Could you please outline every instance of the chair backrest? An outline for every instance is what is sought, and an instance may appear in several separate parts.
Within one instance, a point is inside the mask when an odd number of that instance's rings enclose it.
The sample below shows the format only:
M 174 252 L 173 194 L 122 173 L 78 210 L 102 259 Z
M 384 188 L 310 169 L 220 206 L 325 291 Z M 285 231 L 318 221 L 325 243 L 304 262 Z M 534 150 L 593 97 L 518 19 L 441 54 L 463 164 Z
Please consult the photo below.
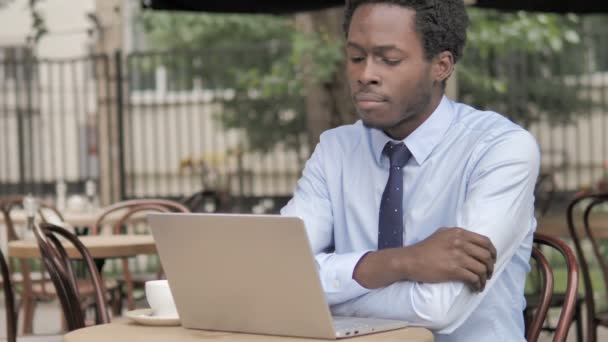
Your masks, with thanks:
M 213 204 L 213 212 L 219 212 L 228 210 L 229 206 L 230 196 L 228 192 L 224 190 L 200 190 L 183 199 L 180 200 L 181 203 L 188 207 L 191 212 L 208 212 L 206 206 L 209 201 Z
M 550 307 L 552 295 L 554 288 L 554 279 L 552 270 L 550 265 L 546 258 L 538 248 L 533 247 L 531 256 L 536 262 L 536 266 L 539 271 L 540 281 L 539 304 L 531 314 L 531 320 L 528 325 L 527 332 L 527 342 L 535 342 L 537 341 L 543 326 L 548 311 Z
M 592 228 L 590 224 L 590 220 L 591 214 L 593 209 L 604 203 L 608 202 L 608 193 L 603 194 L 599 194 L 589 203 L 584 212 L 583 217 L 583 223 L 586 234 L 590 242 L 595 256 L 600 266 L 604 282 L 608 287 L 608 264 L 601 250 Z M 608 300 L 608 297 L 604 298 Z
M 18 240 L 19 237 L 16 231 L 14 221 L 11 215 L 12 210 L 14 209 L 23 207 L 23 201 L 26 196 L 20 195 L 16 195 L 1 199 L 0 202 L 0 209 L 4 217 L 4 221 L 7 228 L 8 241 Z M 41 222 L 48 222 L 48 218 L 45 214 L 45 210 L 52 211 L 61 221 L 65 221 L 61 213 L 56 207 L 44 201 L 39 201 L 38 215 Z
M 4 218 L 5 225 L 7 228 L 7 237 L 8 241 L 20 240 L 20 238 L 15 227 L 15 223 L 12 216 L 13 210 L 24 207 L 23 202 L 26 196 L 20 195 L 13 195 L 0 199 L 0 210 Z M 61 213 L 54 205 L 42 200 L 38 200 L 38 208 L 35 219 L 41 222 L 45 223 L 49 221 L 49 219 L 46 215 L 49 211 L 62 221 L 64 221 L 63 215 Z M 28 289 L 28 291 L 32 288 L 33 280 L 30 271 L 29 261 L 22 261 L 20 267 L 20 275 L 21 273 L 23 287 Z M 45 273 L 44 270 L 41 274 L 41 292 L 50 295 Z M 12 267 L 12 271 L 16 269 L 15 264 L 15 260 L 10 260 L 10 264 Z
M 590 241 L 601 268 L 605 281 L 608 281 L 607 272 L 605 261 L 599 252 L 599 247 L 589 224 L 589 220 L 592 209 L 602 202 L 608 201 L 608 193 L 583 193 L 572 200 L 569 205 L 567 211 L 567 220 L 569 233 L 574 243 L 576 253 L 583 278 L 585 308 L 587 316 L 586 323 L 586 329 L 588 336 L 587 341 L 597 341 L 597 333 L 595 323 L 596 314 L 594 293 L 588 259 L 586 256 L 582 247 L 582 238 L 586 238 Z M 582 204 L 586 204 L 583 210 L 583 216 L 584 230 L 579 229 L 580 225 L 575 224 L 575 210 Z
M 186 206 L 178 202 L 162 199 L 139 199 L 135 200 L 128 200 L 115 203 L 105 209 L 103 213 L 99 217 L 91 229 L 93 235 L 99 234 L 104 223 L 112 213 L 120 216 L 114 221 L 113 230 L 114 234 L 119 233 L 121 227 L 135 212 L 148 211 L 175 212 L 189 213 L 190 211 Z
M 7 342 L 16 342 L 17 326 L 17 315 L 15 309 L 15 302 L 9 269 L 7 263 L 0 249 L 0 271 L 3 283 L 3 288 L 5 300 Z
M 548 211 L 554 199 L 557 188 L 554 177 L 552 172 L 542 172 L 538 176 L 534 191 L 535 199 L 535 208 L 537 216 L 544 216 Z
M 58 236 L 63 238 L 73 245 L 83 261 L 89 273 L 95 293 L 97 324 L 109 323 L 110 319 L 105 300 L 106 291 L 95 263 L 88 250 L 76 236 L 62 227 L 47 223 L 34 226 L 34 231 L 42 258 L 44 264 L 56 289 L 57 293 L 67 324 L 67 329 L 71 331 L 85 327 L 85 314 L 81 306 L 81 301 L 75 275 L 72 269 L 70 259 Z
M 567 270 L 567 280 L 566 289 L 564 295 L 564 301 L 555 330 L 553 342 L 565 342 L 571 325 L 576 305 L 578 285 L 578 267 L 574 253 L 566 243 L 560 239 L 537 232 L 534 236 L 534 242 L 540 245 L 544 245 L 549 246 L 558 251 L 564 257 Z

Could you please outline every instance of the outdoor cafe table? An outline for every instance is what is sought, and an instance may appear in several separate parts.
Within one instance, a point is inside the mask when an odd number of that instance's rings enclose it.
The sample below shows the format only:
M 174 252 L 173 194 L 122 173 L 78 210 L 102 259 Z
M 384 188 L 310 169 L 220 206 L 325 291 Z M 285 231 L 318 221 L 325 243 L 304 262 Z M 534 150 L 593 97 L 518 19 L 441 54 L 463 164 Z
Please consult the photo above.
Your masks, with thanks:
M 95 224 L 100 215 L 105 211 L 102 207 L 94 210 L 77 212 L 73 211 L 67 211 L 62 213 L 65 223 L 72 227 L 90 227 Z M 18 209 L 11 213 L 11 218 L 16 225 L 24 225 L 26 221 L 25 211 Z M 116 213 L 111 213 L 103 220 L 107 224 L 112 224 L 118 220 L 121 216 L 121 213 L 115 212 Z M 6 248 L 6 230 L 0 227 L 0 249 Z M 145 218 L 145 213 L 137 213 L 129 219 L 129 222 L 137 222 Z M 0 226 L 5 224 L 3 215 L 0 215 Z M 50 222 L 54 222 L 51 219 Z
M 156 253 L 156 247 L 152 235 L 97 235 L 95 236 L 83 236 L 79 237 L 80 240 L 89 251 L 93 258 L 110 258 L 129 257 L 144 254 L 152 254 Z M 26 240 L 17 240 L 8 242 L 8 255 L 19 259 L 22 270 L 29 270 L 29 265 L 26 259 L 37 259 L 41 257 L 36 239 L 28 239 Z M 28 303 L 32 300 L 30 288 L 31 285 L 27 285 L 31 280 L 29 278 L 24 277 L 24 290 L 22 296 L 23 303 Z M 67 242 L 63 244 L 67 253 L 70 258 L 81 258 L 80 254 L 71 243 Z M 26 326 L 25 330 L 30 331 L 32 327 Z
M 549 213 L 546 215 L 537 219 L 537 231 L 553 236 L 564 238 L 570 238 L 570 234 L 568 229 L 566 213 L 562 212 Z M 608 212 L 598 211 L 590 214 L 590 226 L 594 234 L 597 239 L 608 239 Z M 577 212 L 574 217 L 574 221 L 579 237 L 583 237 L 585 236 L 581 213 Z
M 87 211 L 69 211 L 61 212 L 65 222 L 74 227 L 89 227 L 96 223 L 97 220 L 104 211 L 104 208 L 96 208 L 98 209 Z M 15 210 L 11 214 L 11 218 L 15 224 L 21 225 L 26 223 L 26 216 L 24 210 Z M 121 217 L 125 213 L 116 212 L 108 215 L 104 220 L 105 224 L 113 223 Z M 129 221 L 132 222 L 145 217 L 145 214 L 141 213 L 142 214 L 135 214 L 133 218 Z M 4 216 L 0 214 L 0 224 L 4 224 Z
M 234 333 L 186 329 L 181 327 L 159 327 L 145 326 L 133 323 L 125 319 L 119 319 L 111 323 L 84 328 L 67 333 L 63 338 L 63 342 L 105 342 L 109 340 L 113 342 L 122 342 L 143 341 L 156 342 L 175 341 L 179 342 L 202 341 L 235 342 L 266 342 L 318 342 L 323 340 L 314 339 Z M 435 341 L 432 334 L 428 329 L 411 327 L 402 329 L 356 337 L 346 339 L 346 341 L 359 342 L 372 342 L 376 341 L 391 342 L 430 342 Z
M 143 254 L 152 254 L 156 253 L 156 247 L 152 235 L 99 235 L 95 236 L 84 236 L 78 237 L 89 251 L 93 258 L 111 258 L 128 257 Z M 17 240 L 8 242 L 8 255 L 14 257 L 22 259 L 37 258 L 41 257 L 36 240 Z M 69 242 L 64 245 L 70 258 L 79 258 L 78 252 Z

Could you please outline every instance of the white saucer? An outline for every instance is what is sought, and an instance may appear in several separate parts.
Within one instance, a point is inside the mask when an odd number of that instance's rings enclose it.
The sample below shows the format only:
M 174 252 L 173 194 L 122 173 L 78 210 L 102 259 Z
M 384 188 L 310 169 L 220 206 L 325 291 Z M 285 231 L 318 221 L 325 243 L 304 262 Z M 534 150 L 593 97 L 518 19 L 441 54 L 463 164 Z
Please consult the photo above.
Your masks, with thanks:
M 138 323 L 143 325 L 154 326 L 180 326 L 180 321 L 179 317 L 171 317 L 155 316 L 151 316 L 152 309 L 139 309 L 137 310 L 127 311 L 125 314 L 126 317 Z

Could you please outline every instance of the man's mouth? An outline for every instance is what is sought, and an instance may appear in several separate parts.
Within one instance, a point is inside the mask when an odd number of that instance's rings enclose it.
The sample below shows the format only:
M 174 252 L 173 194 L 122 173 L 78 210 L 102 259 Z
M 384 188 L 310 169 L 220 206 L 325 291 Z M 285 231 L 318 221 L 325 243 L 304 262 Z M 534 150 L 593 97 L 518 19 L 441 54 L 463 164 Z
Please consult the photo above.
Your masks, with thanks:
M 357 93 L 354 97 L 356 105 L 361 109 L 366 110 L 371 110 L 383 105 L 386 104 L 387 100 L 384 96 L 374 93 L 365 92 L 363 93 Z

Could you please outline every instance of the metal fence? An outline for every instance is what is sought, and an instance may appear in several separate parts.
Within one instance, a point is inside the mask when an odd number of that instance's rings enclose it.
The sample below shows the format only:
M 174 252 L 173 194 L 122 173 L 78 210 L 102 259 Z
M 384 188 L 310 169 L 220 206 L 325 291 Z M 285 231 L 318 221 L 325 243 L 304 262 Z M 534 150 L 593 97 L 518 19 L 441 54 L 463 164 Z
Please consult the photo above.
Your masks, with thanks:
M 38 60 L 26 54 L 17 59 L 7 59 L 0 61 L 0 190 L 2 194 L 23 193 L 52 194 L 56 180 L 62 179 L 68 182 L 72 192 L 79 191 L 86 179 L 98 179 L 100 170 L 97 140 L 99 132 L 99 118 L 108 116 L 103 110 L 112 108 L 103 104 L 105 91 L 101 91 L 109 78 L 110 70 L 107 56 L 91 56 L 86 58 L 59 60 Z
M 245 126 L 230 125 L 225 118 L 237 108 L 242 108 L 243 99 L 237 94 L 244 89 L 240 84 L 240 77 L 249 67 L 264 72 L 275 54 L 281 53 L 281 49 L 269 50 L 264 46 L 217 50 L 153 53 L 136 53 L 128 55 L 125 60 L 127 78 L 124 105 L 123 133 L 125 141 L 124 157 L 125 197 L 140 197 L 161 196 L 179 197 L 203 190 L 226 192 L 241 201 L 253 201 L 271 198 L 282 201 L 290 195 L 303 165 L 310 152 L 305 140 L 306 127 L 302 126 L 296 133 L 280 132 L 286 139 L 261 148 L 249 137 L 253 132 Z M 241 113 L 245 122 L 248 108 Z M 263 107 L 260 111 L 273 111 L 273 108 Z M 231 65 L 238 65 L 239 69 L 232 68 Z M 271 112 L 264 117 L 272 118 Z M 273 132 L 264 132 L 270 137 Z M 273 131 L 281 130 L 278 125 Z M 282 111 L 291 110 L 289 106 Z M 288 144 L 287 140 L 297 143 Z
M 283 53 L 282 47 L 229 47 L 219 50 L 154 52 L 92 56 L 62 60 L 40 60 L 26 53 L 0 62 L 0 194 L 25 193 L 53 196 L 57 180 L 67 181 L 69 193 L 83 193 L 86 180 L 96 180 L 105 203 L 122 198 L 145 197 L 163 197 L 182 198 L 198 191 L 223 189 L 243 205 L 238 210 L 249 211 L 253 208 L 273 210 L 289 197 L 311 150 L 306 141 L 304 119 L 282 133 L 280 124 L 260 134 L 278 142 L 259 149 L 249 130 L 225 121 L 226 113 L 241 115 L 243 119 L 280 121 L 303 115 L 295 103 L 278 109 L 253 103 L 235 104 L 243 99 L 240 78 L 247 70 L 268 71 L 269 63 Z M 478 74 L 490 76 L 500 84 L 495 92 L 488 92 L 488 101 L 477 105 L 500 111 L 528 127 L 541 144 L 543 168 L 554 174 L 560 190 L 571 191 L 593 183 L 605 175 L 608 156 L 608 65 L 601 62 L 608 60 L 608 32 L 596 31 L 577 45 L 569 46 L 559 53 L 534 56 L 510 53 L 483 60 L 471 50 L 465 58 L 474 59 Z M 471 89 L 465 75 L 459 77 L 462 102 L 469 102 Z M 274 111 L 273 115 L 255 116 L 258 111 Z M 272 197 L 276 202 L 263 201 Z
M 541 47 L 538 52 L 532 54 L 508 48 L 482 55 L 479 51 L 467 50 L 464 58 L 474 67 L 461 73 L 459 88 L 462 101 L 483 108 L 499 111 L 528 129 L 537 139 L 541 148 L 542 158 L 541 171 L 552 175 L 559 191 L 570 192 L 592 186 L 604 177 L 608 176 L 608 27 L 587 27 L 579 32 L 581 39 L 579 43 L 566 43 L 561 50 L 555 51 L 548 47 Z M 485 82 L 483 87 L 472 87 L 473 76 Z

